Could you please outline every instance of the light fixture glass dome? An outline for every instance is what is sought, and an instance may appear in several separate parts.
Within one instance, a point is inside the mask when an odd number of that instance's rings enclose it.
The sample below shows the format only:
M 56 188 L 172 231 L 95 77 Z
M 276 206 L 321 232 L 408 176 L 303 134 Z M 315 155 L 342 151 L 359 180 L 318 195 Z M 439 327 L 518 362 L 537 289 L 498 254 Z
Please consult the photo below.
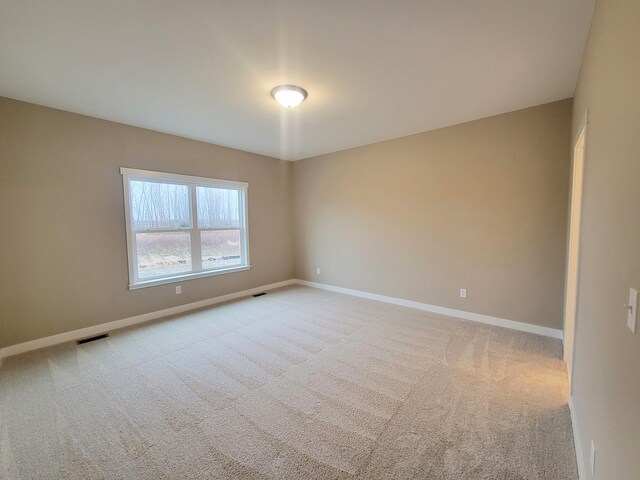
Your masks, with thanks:
M 284 107 L 289 108 L 293 108 L 297 106 L 305 100 L 307 96 L 307 92 L 300 87 L 292 85 L 281 85 L 272 89 L 271 94 L 274 99 Z

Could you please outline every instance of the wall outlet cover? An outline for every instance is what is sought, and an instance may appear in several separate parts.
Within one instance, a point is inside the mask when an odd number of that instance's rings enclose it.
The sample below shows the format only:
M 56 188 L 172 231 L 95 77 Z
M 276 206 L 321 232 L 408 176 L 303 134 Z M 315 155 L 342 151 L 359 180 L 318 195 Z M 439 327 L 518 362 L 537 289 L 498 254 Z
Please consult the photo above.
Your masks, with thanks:
M 629 295 L 629 300 L 627 306 L 628 311 L 627 324 L 628 328 L 635 334 L 636 333 L 638 312 L 638 292 L 635 288 L 630 288 Z
M 467 298 L 467 289 L 460 289 L 459 294 L 460 297 L 463 298 Z
M 176 294 L 181 294 L 181 286 L 176 286 L 175 288 Z

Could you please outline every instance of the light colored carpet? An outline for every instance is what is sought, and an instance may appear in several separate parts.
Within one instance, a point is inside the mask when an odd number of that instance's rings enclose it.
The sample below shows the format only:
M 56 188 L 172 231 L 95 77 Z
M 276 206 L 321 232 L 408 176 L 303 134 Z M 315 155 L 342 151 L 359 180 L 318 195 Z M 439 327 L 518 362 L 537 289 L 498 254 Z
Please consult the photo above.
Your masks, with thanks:
M 447 479 L 536 480 L 577 479 L 577 471 L 567 399 L 567 382 L 558 340 L 473 323 L 305 287 L 293 287 L 130 329 L 112 332 L 110 338 L 81 346 L 67 344 L 6 359 L 0 371 L 0 478 L 5 479 L 136 479 L 242 478 L 247 479 Z

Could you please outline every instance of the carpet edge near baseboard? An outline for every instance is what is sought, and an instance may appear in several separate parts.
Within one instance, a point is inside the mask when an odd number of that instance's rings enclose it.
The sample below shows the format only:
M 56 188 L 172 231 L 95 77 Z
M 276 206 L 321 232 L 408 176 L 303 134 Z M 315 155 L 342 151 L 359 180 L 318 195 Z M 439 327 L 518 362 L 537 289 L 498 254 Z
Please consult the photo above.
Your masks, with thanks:
M 531 333 L 554 338 L 562 340 L 563 336 L 562 330 L 511 320 L 460 310 L 394 297 L 357 290 L 325 284 L 304 280 L 296 279 L 294 283 L 298 284 L 330 291 L 383 302 L 429 312 L 441 315 L 463 319 L 524 332 Z
M 3 358 L 71 341 L 143 323 L 205 307 L 248 296 L 265 291 L 292 285 L 297 282 L 293 279 L 260 286 L 245 290 L 173 307 L 96 325 L 36 339 L 21 343 L 0 348 L 0 366 Z
M 130 317 L 36 339 L 21 343 L 0 348 L 0 367 L 3 358 L 55 345 L 106 332 L 139 324 L 177 314 L 248 296 L 265 291 L 296 284 L 383 302 L 452 317 L 459 318 L 505 328 L 556 338 L 562 340 L 563 334 L 561 330 L 480 314 L 383 295 L 341 287 L 298 279 L 291 279 L 228 294 Z

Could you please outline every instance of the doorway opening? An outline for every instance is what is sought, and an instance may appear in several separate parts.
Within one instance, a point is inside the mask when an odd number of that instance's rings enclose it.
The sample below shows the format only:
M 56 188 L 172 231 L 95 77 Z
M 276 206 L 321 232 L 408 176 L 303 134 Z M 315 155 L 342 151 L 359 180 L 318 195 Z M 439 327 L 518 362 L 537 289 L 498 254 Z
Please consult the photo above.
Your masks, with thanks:
M 587 121 L 586 114 L 573 148 L 573 160 L 569 222 L 569 229 L 567 259 L 566 281 L 563 342 L 564 360 L 567 364 L 570 392 L 572 392 L 572 380 L 575 351 L 574 344 L 577 325 L 578 309 L 580 254 L 580 243 L 584 180 L 586 132 Z

